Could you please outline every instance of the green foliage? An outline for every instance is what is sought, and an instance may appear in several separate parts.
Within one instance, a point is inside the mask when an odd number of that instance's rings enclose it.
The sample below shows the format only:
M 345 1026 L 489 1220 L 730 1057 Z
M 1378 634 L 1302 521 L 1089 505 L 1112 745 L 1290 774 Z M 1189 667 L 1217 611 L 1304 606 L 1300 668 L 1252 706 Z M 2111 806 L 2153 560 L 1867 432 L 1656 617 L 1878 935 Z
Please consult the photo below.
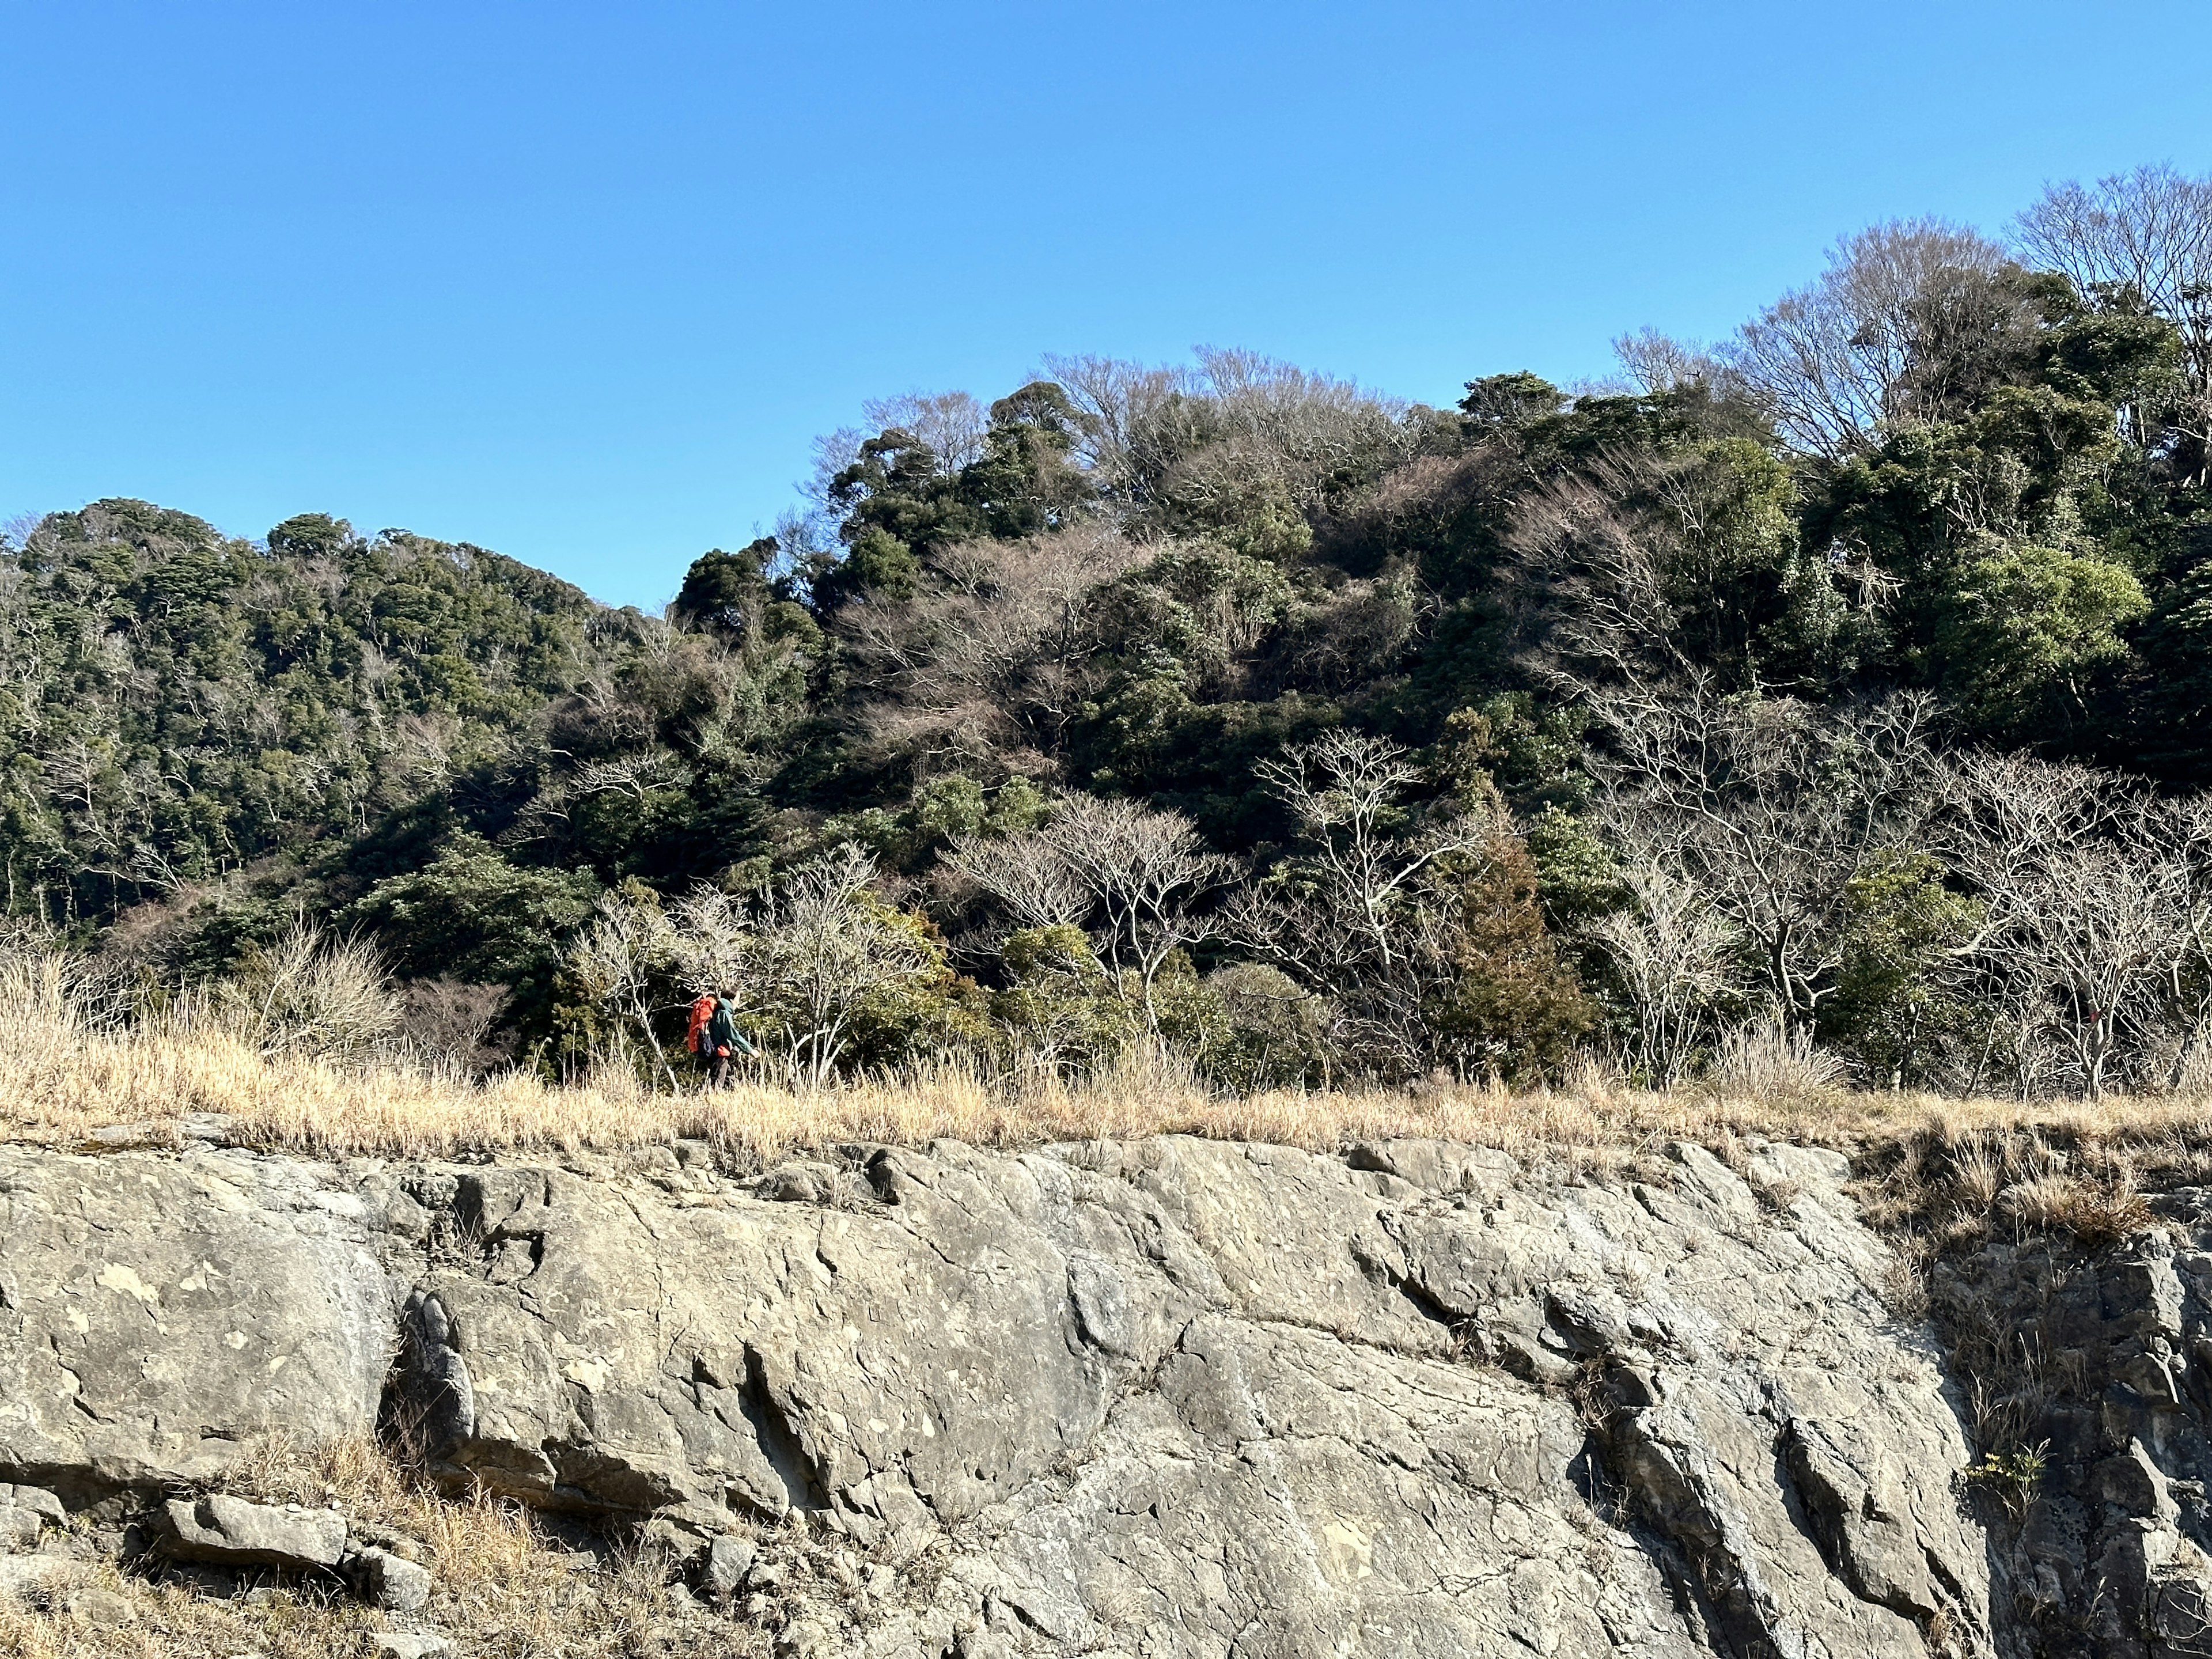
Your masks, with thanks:
M 1279 969 L 1263 963 L 1234 962 L 1197 981 L 1175 982 L 1167 1005 L 1176 1012 L 1175 1023 L 1163 1020 L 1163 1030 L 1190 1053 L 1201 1073 L 1225 1087 L 1242 1091 L 1322 1085 L 1328 1078 L 1325 1006 Z
M 2127 648 L 2120 629 L 2147 614 L 2149 602 L 2134 574 L 2110 560 L 2042 545 L 2013 544 L 1991 537 L 1976 539 L 1977 554 L 1964 560 L 1938 613 L 1936 641 L 1947 665 L 1944 683 L 1957 705 L 1978 728 L 2014 741 L 2032 736 L 2045 720 L 2085 714 L 2091 673 L 2124 657 Z
M 1896 1085 L 1921 1082 L 1946 1045 L 1966 1030 L 1972 1012 L 1962 999 L 1946 989 L 1946 956 L 1970 938 L 1981 915 L 1978 902 L 1949 889 L 1942 862 L 1929 854 L 1890 850 L 1869 861 L 1849 882 L 1842 963 L 1833 995 L 1821 1009 L 1821 1034 L 1854 1057 L 1871 1079 Z
M 483 755 L 590 672 L 597 611 L 577 590 L 497 556 L 391 531 L 368 541 L 327 515 L 302 515 L 276 527 L 267 550 L 221 537 L 202 521 L 136 501 L 111 501 L 46 519 L 14 555 L 0 607 L 0 656 L 9 690 L 0 714 L 0 822 L 6 823 L 10 908 L 94 917 L 227 876 L 280 851 L 291 856 L 413 799 L 432 778 Z
M 1556 1071 L 1595 1023 L 1595 1013 L 1546 927 L 1538 899 L 1540 873 L 1527 849 L 1515 838 L 1498 836 L 1480 854 L 1447 872 L 1445 888 L 1455 907 L 1444 937 L 1450 975 L 1422 1010 L 1441 1058 L 1460 1074 L 1526 1080 Z
M 1491 789 L 1519 811 L 1572 807 L 1587 799 L 1590 781 L 1583 769 L 1585 734 L 1590 723 L 1586 712 L 1571 705 L 1540 704 L 1533 691 L 1521 690 L 1497 693 L 1475 705 L 1458 709 L 1446 719 L 1436 763 L 1455 793 L 1472 805 L 1486 799 Z
M 1016 929 L 1003 943 L 999 954 L 1009 982 L 990 998 L 990 1013 L 1007 1031 L 1017 1056 L 1048 1071 L 1081 1073 L 1097 1069 L 1121 1052 L 1139 1031 L 1139 1019 L 1128 998 L 1103 968 L 1081 928 L 1064 925 Z
M 2178 349 L 2170 325 L 2139 315 L 2094 312 L 2064 285 L 2039 289 L 2050 325 L 2015 381 L 1988 386 L 1952 420 L 1899 428 L 1869 455 L 1838 469 L 1808 504 L 1808 539 L 1832 546 L 1870 600 L 1852 655 L 1859 676 L 1887 675 L 1943 691 L 1973 731 L 2008 743 L 2108 750 L 2119 732 L 2100 733 L 2135 649 L 2134 626 L 2154 613 L 2172 617 L 2186 605 L 2144 550 L 2169 533 L 2168 506 L 2156 486 L 2157 455 L 2130 442 L 2154 438 L 2157 410 L 2171 398 Z
M 1537 896 L 1553 929 L 1571 933 L 1629 902 L 1614 854 L 1587 818 L 1578 817 L 1554 803 L 1547 803 L 1528 823 L 1524 842 L 1535 871 Z
M 2035 1501 L 2049 1464 L 2049 1442 L 2041 1442 L 2033 1446 L 2018 1446 L 2008 1451 L 1988 1451 L 1960 1474 L 1965 1485 L 1985 1490 L 1996 1497 L 2016 1525 L 2022 1523 Z
M 848 839 L 867 848 L 891 868 L 917 873 L 957 838 L 980 834 L 1003 836 L 1036 827 L 1049 814 L 1049 801 L 1034 781 L 1016 775 L 993 790 L 963 774 L 950 773 L 921 781 L 902 807 L 871 806 L 855 814 L 830 817 L 822 827 L 824 841 Z
M 540 981 L 551 965 L 556 947 L 590 916 L 602 890 L 600 884 L 588 871 L 569 872 L 518 866 L 479 837 L 465 830 L 452 837 L 422 868 L 380 880 L 350 908 L 348 919 L 392 941 L 395 965 L 410 976 L 451 976 L 477 983 L 523 984 Z

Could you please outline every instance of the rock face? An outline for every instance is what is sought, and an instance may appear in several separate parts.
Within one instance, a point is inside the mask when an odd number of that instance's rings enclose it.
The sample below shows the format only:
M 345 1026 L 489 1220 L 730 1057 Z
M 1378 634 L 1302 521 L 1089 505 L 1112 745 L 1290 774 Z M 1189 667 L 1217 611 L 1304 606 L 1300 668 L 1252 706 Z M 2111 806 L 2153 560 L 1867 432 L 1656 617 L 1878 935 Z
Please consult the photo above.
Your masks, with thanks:
M 1837 1155 L 1768 1146 L 1735 1169 L 1686 1146 L 1627 1176 L 1549 1176 L 1465 1146 L 1396 1140 L 1337 1157 L 1165 1138 L 1005 1154 L 864 1146 L 738 1182 L 689 1146 L 622 1162 L 323 1166 L 231 1152 L 0 1155 L 0 1475 L 82 1497 L 207 1481 L 268 1421 L 323 1434 L 403 1430 L 447 1476 L 549 1507 L 656 1518 L 648 1533 L 691 1553 L 702 1592 L 780 1631 L 779 1648 L 830 1655 L 1456 1656 L 1823 1656 L 2197 1653 L 2180 1632 L 2204 1596 L 2203 1446 L 2194 1258 L 2144 1250 L 2052 1270 L 2093 1322 L 2063 1499 L 2030 1504 L 2019 1537 L 1987 1483 L 1966 1487 L 1968 1396 L 1931 1334 L 1884 1312 L 1889 1253 L 1856 1219 Z M 2074 1644 L 2039 1648 L 2052 1607 L 2079 1607 Z M 1993 1256 L 1975 1271 L 2027 1288 L 2036 1275 Z M 2087 1388 L 2108 1364 L 2126 1401 Z
M 364 1432 L 374 1426 L 390 1350 L 390 1303 L 360 1200 L 331 1170 L 206 1149 L 186 1156 L 66 1156 L 0 1145 L 0 1477 L 53 1487 L 72 1500 L 119 1486 L 149 1489 L 198 1484 L 218 1474 L 243 1444 L 274 1425 L 304 1440 Z
M 2050 1237 L 1996 1243 L 1938 1270 L 1932 1297 L 1961 1369 L 1976 1376 L 1984 1439 L 2006 1457 L 1983 1482 L 1998 1501 L 1990 1552 L 2008 1656 L 2087 1653 L 2117 1659 L 2178 1659 L 2212 1652 L 2212 1189 L 2190 1188 L 2160 1195 L 2165 1224 L 2096 1251 Z

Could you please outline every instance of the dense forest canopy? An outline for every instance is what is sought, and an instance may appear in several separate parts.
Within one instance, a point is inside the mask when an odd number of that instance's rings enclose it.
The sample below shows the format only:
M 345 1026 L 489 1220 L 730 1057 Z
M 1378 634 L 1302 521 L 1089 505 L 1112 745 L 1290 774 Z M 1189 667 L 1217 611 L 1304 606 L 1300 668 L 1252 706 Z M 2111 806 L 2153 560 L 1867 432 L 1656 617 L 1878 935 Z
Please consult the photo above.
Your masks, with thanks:
M 498 554 L 308 513 L 245 543 L 182 513 L 121 499 L 50 515 L 0 545 L 0 838 L 11 915 L 74 933 L 153 986 L 275 972 L 303 921 L 376 945 L 417 1025 L 553 1070 L 617 1058 L 679 1082 L 683 1002 L 702 984 L 733 981 L 768 1051 L 812 1076 L 960 1051 L 1010 1067 L 1083 1068 L 1156 1042 L 1224 1085 L 1552 1070 L 1593 1049 L 1657 1082 L 1715 1063 L 1753 1030 L 1874 1083 L 2088 1089 L 2212 1079 L 2212 183 L 2157 169 L 2045 192 L 2001 242 L 1936 221 L 1891 222 L 1839 242 L 1821 273 L 1710 349 L 1645 332 L 1618 340 L 1619 380 L 1565 390 L 1528 371 L 1474 379 L 1453 409 L 1411 404 L 1244 352 L 1204 350 L 1183 368 L 1068 357 L 988 404 L 963 393 L 890 399 L 820 444 L 817 476 L 774 535 L 697 559 L 665 617 L 616 610 Z

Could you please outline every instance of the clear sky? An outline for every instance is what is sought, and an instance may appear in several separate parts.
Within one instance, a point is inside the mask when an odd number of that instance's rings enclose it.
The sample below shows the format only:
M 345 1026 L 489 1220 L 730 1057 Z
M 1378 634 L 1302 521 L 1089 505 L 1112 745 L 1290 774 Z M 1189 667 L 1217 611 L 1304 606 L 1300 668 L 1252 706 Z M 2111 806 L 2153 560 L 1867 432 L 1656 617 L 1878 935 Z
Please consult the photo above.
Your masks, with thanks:
M 1000 396 L 1048 351 L 1177 359 L 1196 343 L 1248 347 L 1434 402 L 1475 375 L 1527 367 L 1563 381 L 1607 371 L 1612 336 L 1641 325 L 1711 338 L 1814 270 L 1833 237 L 1881 217 L 1933 212 L 1996 229 L 2046 181 L 2157 161 L 2212 169 L 2212 5 L 2150 0 L 2127 8 L 2026 0 L 1863 4 L 1441 3 L 808 4 L 664 3 L 0 1 L 0 520 L 114 494 L 150 498 L 252 537 L 301 510 L 482 544 L 561 573 L 607 601 L 659 605 L 699 550 L 739 544 L 790 502 L 815 434 L 855 422 L 864 397 L 959 387 Z

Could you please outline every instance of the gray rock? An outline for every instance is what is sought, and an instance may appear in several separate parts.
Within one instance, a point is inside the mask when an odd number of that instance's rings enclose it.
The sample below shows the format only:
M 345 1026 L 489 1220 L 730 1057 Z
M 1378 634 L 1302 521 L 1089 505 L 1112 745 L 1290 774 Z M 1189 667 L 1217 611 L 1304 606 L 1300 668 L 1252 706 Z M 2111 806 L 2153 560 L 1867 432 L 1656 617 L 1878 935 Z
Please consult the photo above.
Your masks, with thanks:
M 137 1610 L 126 1596 L 94 1586 L 72 1589 L 66 1597 L 70 1609 L 96 1627 L 109 1630 L 122 1630 L 137 1622 Z
M 370 1547 L 347 1553 L 339 1568 L 359 1597 L 370 1605 L 390 1612 L 411 1613 L 420 1609 L 428 1599 L 434 1578 L 428 1568 L 380 1547 Z
M 0 1556 L 0 1596 L 13 1595 L 27 1599 L 47 1597 L 89 1583 L 95 1571 L 89 1563 L 66 1557 L 33 1554 Z
M 714 1538 L 708 1547 L 702 1571 L 702 1583 L 717 1600 L 726 1599 L 743 1588 L 756 1560 L 756 1549 L 750 1540 L 729 1535 Z
M 398 1632 L 377 1632 L 371 1637 L 372 1651 L 377 1659 L 435 1659 L 453 1651 L 451 1642 L 438 1635 Z
M 67 1510 L 58 1495 L 52 1491 L 34 1486 L 0 1484 L 0 1508 L 11 1508 L 27 1512 L 54 1526 L 63 1525 L 67 1520 Z
M 301 1442 L 373 1432 L 392 1334 L 387 1291 L 353 1198 L 329 1188 L 337 1173 L 310 1164 L 195 1146 L 179 1153 L 129 1151 L 93 1157 L 0 1145 L 0 1284 L 8 1287 L 0 1328 L 0 1476 L 88 1496 L 122 1486 L 158 1491 L 206 1483 L 272 1425 Z
M 35 1547 L 46 1526 L 59 1526 L 66 1520 L 66 1512 L 56 1493 L 41 1487 L 0 1483 L 0 1549 L 28 1549 Z
M 345 1553 L 348 1532 L 345 1518 L 335 1511 L 258 1504 L 220 1492 L 194 1499 L 170 1499 L 164 1507 L 167 1531 L 161 1542 L 164 1553 L 177 1559 L 227 1565 L 264 1565 L 283 1569 L 335 1568 Z

